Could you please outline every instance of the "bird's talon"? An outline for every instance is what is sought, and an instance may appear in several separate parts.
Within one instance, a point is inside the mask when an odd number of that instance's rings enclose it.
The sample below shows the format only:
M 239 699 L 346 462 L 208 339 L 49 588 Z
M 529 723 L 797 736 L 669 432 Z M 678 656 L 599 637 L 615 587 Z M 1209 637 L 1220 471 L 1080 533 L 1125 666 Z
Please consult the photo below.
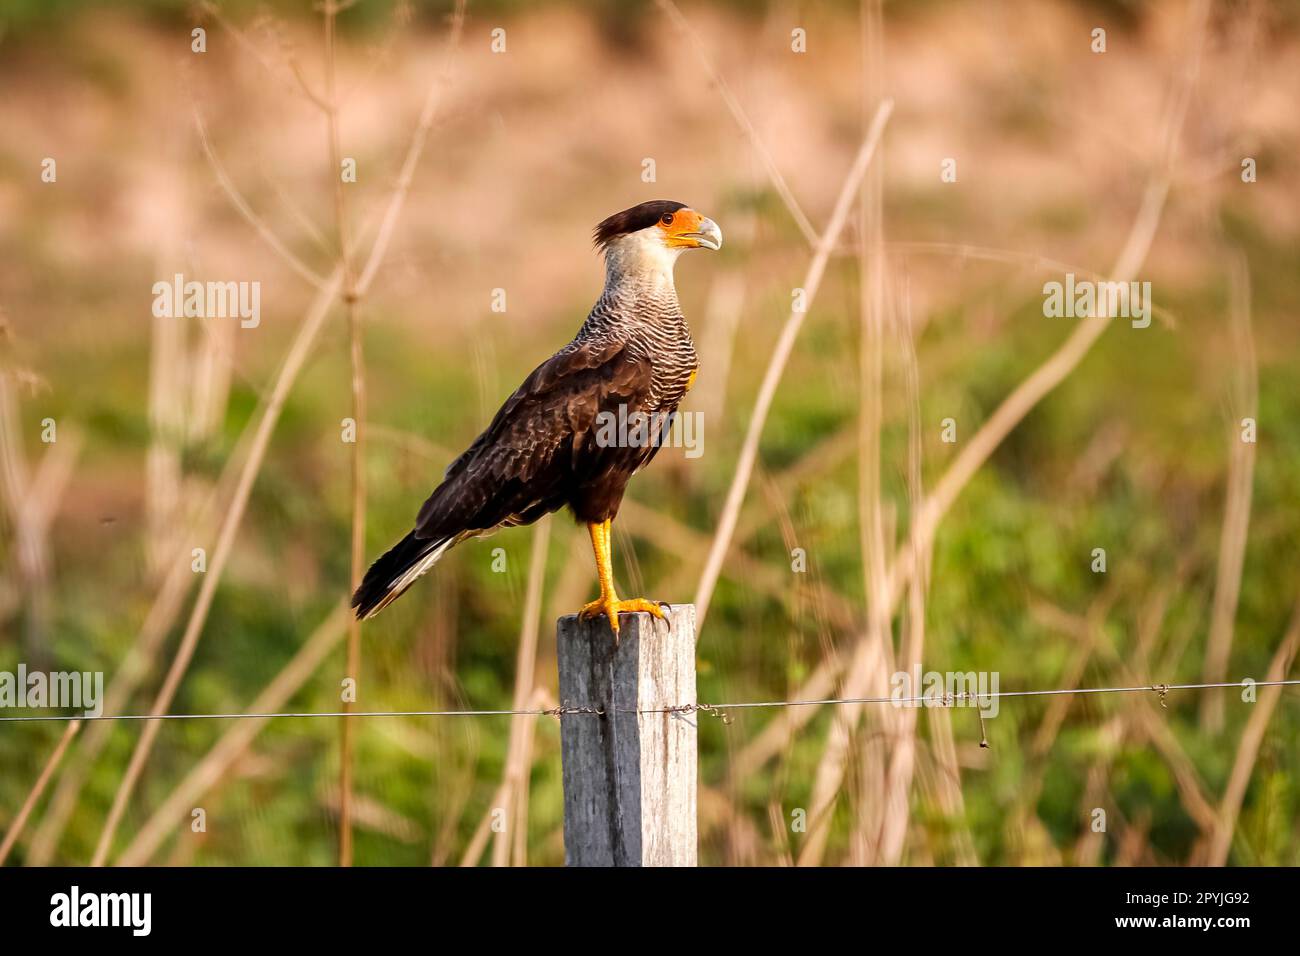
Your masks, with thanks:
M 657 602 L 644 599 L 630 599 L 617 602 L 619 613 L 637 613 L 641 612 L 648 613 L 661 620 L 665 620 L 666 616 L 661 606 L 661 602 Z
M 616 599 L 609 601 L 602 597 L 583 606 L 579 613 L 579 617 L 584 620 L 591 620 L 602 615 L 606 616 L 609 620 L 611 628 L 616 635 L 619 633 L 618 615 L 624 613 L 648 613 L 661 620 L 667 620 L 664 609 L 670 606 L 662 602 L 656 602 L 644 599 Z

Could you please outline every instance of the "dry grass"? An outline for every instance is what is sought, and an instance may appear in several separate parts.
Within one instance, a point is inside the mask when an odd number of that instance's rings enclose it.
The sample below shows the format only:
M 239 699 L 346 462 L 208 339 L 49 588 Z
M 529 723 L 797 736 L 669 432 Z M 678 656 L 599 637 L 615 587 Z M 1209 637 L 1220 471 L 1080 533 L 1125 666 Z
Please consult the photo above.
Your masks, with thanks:
M 526 865 L 528 790 L 529 773 L 533 763 L 533 740 L 536 718 L 518 715 L 511 718 L 509 743 L 501 787 L 502 801 L 492 809 L 502 809 L 506 827 L 495 832 L 491 861 L 493 866 Z M 548 516 L 538 522 L 534 531 L 527 586 L 520 631 L 512 710 L 527 709 L 536 694 L 536 662 L 547 555 L 550 538 L 551 520 Z
M 0 866 L 4 863 L 24 828 L 31 813 L 43 794 L 48 782 L 57 769 L 67 748 L 81 728 L 82 722 L 78 720 L 70 720 L 53 752 L 13 820 L 0 843 Z
M 253 717 L 232 722 L 218 741 L 176 785 L 135 834 L 116 862 L 123 866 L 145 865 L 156 853 L 166 839 L 188 821 L 190 812 L 213 789 L 227 779 L 231 769 L 269 722 L 270 718 Z M 350 610 L 342 603 L 308 637 L 300 649 L 249 705 L 246 712 L 250 714 L 264 714 L 280 711 L 285 704 L 319 668 L 337 646 L 346 631 L 345 622 Z
M 771 357 L 759 391 L 736 468 L 714 534 L 712 546 L 697 588 L 695 599 L 699 625 L 702 629 L 712 595 L 728 552 L 758 453 L 758 446 L 777 389 L 804 320 L 814 302 L 832 252 L 847 221 L 855 193 L 870 163 L 893 106 L 887 102 L 880 106 L 844 181 L 825 231 L 821 236 L 799 289 L 803 290 L 802 304 L 791 309 Z
M 149 713 L 165 714 L 187 669 L 201 635 L 206 616 L 227 561 L 253 486 L 282 408 L 336 298 L 344 288 L 344 269 L 336 267 L 316 296 L 281 367 L 253 437 L 251 447 L 225 515 L 207 571 L 179 647 Z M 436 114 L 437 96 L 445 82 L 445 72 L 439 74 L 433 85 L 382 221 L 360 277 L 353 290 L 354 296 L 362 296 L 377 270 L 397 222 L 415 167 Z M 105 864 L 118 826 L 161 725 L 152 721 L 146 723 L 111 807 L 92 860 L 94 867 Z M 462 2 L 453 24 L 450 48 L 455 49 L 463 23 L 464 7 Z
M 1205 682 L 1223 682 L 1227 673 L 1245 558 L 1254 481 L 1257 442 L 1244 442 L 1242 432 L 1246 418 L 1258 419 L 1258 369 L 1250 319 L 1249 269 L 1239 251 L 1230 260 L 1231 296 L 1230 319 L 1236 366 L 1232 392 L 1231 417 L 1227 430 L 1229 448 L 1227 487 L 1210 629 L 1203 673 Z M 1221 732 L 1224 720 L 1224 698 L 1220 695 L 1207 695 L 1201 702 L 1202 726 L 1212 732 Z

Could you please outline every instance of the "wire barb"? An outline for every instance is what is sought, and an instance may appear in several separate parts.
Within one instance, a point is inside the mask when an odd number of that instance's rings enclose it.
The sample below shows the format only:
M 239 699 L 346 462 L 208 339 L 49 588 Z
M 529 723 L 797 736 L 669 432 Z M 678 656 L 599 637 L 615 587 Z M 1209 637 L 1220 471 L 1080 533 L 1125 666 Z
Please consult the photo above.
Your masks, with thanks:
M 553 716 L 558 720 L 561 716 L 583 714 L 604 717 L 606 712 L 601 708 L 590 706 L 574 706 L 565 701 L 562 705 L 541 711 L 541 715 Z
M 664 713 L 678 717 L 694 713 L 703 712 L 720 719 L 725 726 L 732 723 L 732 717 L 717 706 L 705 703 L 696 703 L 694 704 L 684 704 L 654 709 L 640 711 L 636 713 Z

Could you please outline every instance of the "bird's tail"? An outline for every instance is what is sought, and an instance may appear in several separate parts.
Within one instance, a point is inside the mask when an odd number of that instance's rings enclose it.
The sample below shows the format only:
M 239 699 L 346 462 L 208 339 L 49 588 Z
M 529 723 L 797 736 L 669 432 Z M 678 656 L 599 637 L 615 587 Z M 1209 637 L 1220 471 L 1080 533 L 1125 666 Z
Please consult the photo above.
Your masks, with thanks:
M 412 531 L 373 563 L 353 596 L 351 604 L 359 621 L 371 618 L 399 597 L 422 575 L 428 571 L 454 542 L 455 538 L 429 539 L 417 538 Z

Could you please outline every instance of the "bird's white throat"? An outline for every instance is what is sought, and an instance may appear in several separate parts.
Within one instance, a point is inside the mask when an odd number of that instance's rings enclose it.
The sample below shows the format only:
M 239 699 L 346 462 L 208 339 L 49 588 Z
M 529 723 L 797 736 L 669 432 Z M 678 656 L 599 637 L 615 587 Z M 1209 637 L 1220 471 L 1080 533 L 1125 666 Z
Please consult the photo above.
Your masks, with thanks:
M 667 292 L 675 293 L 673 267 L 684 248 L 670 248 L 663 242 L 661 230 L 654 226 L 619 237 L 605 249 L 607 288 L 634 283 L 649 294 L 657 296 Z

